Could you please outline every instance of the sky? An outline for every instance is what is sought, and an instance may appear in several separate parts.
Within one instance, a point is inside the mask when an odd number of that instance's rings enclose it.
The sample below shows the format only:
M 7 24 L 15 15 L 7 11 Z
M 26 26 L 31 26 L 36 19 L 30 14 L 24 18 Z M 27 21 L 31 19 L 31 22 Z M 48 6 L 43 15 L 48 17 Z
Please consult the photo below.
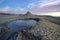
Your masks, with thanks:
M 0 0 L 0 12 L 6 13 L 10 13 L 23 14 L 27 12 L 28 11 L 32 12 L 34 14 L 39 14 L 37 15 L 41 14 L 45 14 L 44 15 L 49 13 L 50 15 L 55 14 L 56 15 L 60 15 L 60 0 Z

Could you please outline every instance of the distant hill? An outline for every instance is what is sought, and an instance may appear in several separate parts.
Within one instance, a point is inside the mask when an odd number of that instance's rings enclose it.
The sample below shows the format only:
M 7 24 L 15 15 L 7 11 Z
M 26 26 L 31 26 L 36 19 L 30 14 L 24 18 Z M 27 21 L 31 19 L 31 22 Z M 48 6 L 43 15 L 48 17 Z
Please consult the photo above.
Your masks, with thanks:
M 13 14 L 7 13 L 0 13 L 0 15 L 11 15 Z

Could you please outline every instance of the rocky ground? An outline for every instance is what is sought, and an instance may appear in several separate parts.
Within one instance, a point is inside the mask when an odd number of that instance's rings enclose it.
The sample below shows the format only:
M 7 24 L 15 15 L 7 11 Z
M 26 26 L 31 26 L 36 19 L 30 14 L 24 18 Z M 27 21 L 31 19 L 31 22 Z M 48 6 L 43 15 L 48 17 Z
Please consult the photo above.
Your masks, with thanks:
M 48 21 L 45 21 L 43 20 L 43 21 L 38 23 L 38 24 L 33 27 L 31 29 L 27 31 L 28 33 L 26 33 L 28 37 L 28 35 L 30 35 L 29 37 L 30 39 L 27 38 L 26 40 L 60 40 L 60 26 L 57 25 Z M 22 40 L 25 38 L 26 38 L 26 34 L 25 37 L 22 37 Z M 31 36 L 30 34 L 33 34 L 33 36 Z M 20 36 L 18 36 L 18 39 L 21 40 L 19 39 Z M 22 34 L 22 33 L 19 33 L 19 34 Z M 31 37 L 33 38 L 31 39 Z M 29 33 L 30 33 L 30 34 Z M 23 36 L 24 36 L 24 35 Z
M 20 32 L 12 33 L 11 32 L 9 29 L 10 28 L 4 27 L 0 28 L 1 29 L 0 32 L 0 40 L 60 40 L 60 25 L 58 25 L 48 21 L 49 20 L 43 20 L 39 22 L 34 26 L 30 29 L 24 30 Z M 5 36 L 4 37 L 4 35 L 5 35 Z

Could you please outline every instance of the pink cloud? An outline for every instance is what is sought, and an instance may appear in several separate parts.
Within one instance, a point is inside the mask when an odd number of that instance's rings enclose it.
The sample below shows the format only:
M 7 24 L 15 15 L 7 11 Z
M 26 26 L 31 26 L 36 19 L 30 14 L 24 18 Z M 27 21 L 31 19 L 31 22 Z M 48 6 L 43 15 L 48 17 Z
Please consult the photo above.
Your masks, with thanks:
M 52 2 L 44 4 L 40 5 L 42 4 L 39 4 L 31 9 L 32 12 L 35 13 L 47 12 L 60 12 L 60 1 L 56 1 Z

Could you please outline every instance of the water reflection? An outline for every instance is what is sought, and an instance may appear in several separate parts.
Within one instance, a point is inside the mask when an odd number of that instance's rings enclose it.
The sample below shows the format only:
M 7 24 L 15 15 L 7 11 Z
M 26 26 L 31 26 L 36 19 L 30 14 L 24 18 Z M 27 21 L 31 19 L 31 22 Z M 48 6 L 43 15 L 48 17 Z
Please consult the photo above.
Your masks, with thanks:
M 11 22 L 8 24 L 8 28 L 9 28 L 14 32 L 15 32 L 23 30 L 27 28 L 29 28 L 33 26 L 37 23 L 35 20 L 18 20 L 16 21 Z

